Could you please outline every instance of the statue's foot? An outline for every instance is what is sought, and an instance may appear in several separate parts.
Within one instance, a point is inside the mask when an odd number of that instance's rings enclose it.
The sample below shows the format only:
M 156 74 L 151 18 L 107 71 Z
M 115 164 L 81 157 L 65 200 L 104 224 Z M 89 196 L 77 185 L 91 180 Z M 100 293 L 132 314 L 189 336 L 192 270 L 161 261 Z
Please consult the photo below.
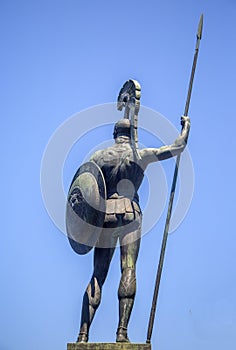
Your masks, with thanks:
M 116 343 L 117 342 L 130 342 L 130 341 L 127 335 L 127 329 L 123 327 L 119 327 L 117 331 Z
M 78 337 L 77 342 L 86 343 L 88 342 L 88 334 L 83 332 L 80 332 Z

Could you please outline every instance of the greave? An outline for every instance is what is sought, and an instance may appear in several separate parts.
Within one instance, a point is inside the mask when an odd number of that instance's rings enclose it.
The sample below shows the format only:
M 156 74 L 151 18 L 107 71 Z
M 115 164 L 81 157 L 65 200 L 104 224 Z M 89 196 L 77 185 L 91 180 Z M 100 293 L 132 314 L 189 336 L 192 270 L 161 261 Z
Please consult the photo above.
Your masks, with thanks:
M 119 323 L 117 331 L 117 337 L 116 341 L 119 342 L 129 342 L 129 340 L 127 334 L 127 330 L 130 317 L 134 302 L 134 298 L 120 298 L 119 301 Z

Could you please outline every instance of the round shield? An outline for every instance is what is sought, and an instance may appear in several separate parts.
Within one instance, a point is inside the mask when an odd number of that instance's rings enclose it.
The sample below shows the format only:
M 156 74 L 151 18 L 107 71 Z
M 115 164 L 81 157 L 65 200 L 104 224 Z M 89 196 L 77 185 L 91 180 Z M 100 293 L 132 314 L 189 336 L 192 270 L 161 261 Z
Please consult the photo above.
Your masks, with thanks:
M 91 250 L 95 245 L 102 230 L 105 216 L 106 204 L 106 187 L 104 178 L 101 170 L 97 164 L 93 162 L 87 162 L 80 167 L 73 178 L 68 195 L 66 213 L 66 226 L 68 238 L 71 246 L 76 253 L 81 254 L 85 254 Z

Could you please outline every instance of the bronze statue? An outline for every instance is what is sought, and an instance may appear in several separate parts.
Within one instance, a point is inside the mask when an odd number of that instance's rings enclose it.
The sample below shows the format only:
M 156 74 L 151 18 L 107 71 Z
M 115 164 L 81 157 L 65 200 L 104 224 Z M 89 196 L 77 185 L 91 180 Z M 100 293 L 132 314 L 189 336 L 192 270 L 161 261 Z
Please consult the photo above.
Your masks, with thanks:
M 126 108 L 124 118 L 118 121 L 115 125 L 113 134 L 115 142 L 113 146 L 95 152 L 85 167 L 86 171 L 81 169 L 75 176 L 69 193 L 68 200 L 67 226 L 69 239 L 73 249 L 81 254 L 86 253 L 94 244 L 94 269 L 92 277 L 84 294 L 80 330 L 77 342 L 87 342 L 89 337 L 89 329 L 101 299 L 102 288 L 108 272 L 117 241 L 119 240 L 120 247 L 121 277 L 118 291 L 119 305 L 119 322 L 116 337 L 116 342 L 129 342 L 127 330 L 136 292 L 136 265 L 140 244 L 141 234 L 142 214 L 139 204 L 138 190 L 142 182 L 145 170 L 150 163 L 167 159 L 180 154 L 186 146 L 190 127 L 190 119 L 186 116 L 181 117 L 182 132 L 172 145 L 155 148 L 138 149 L 137 128 L 137 122 L 140 94 L 140 87 L 137 81 L 129 80 L 124 85 L 119 95 L 118 102 L 118 109 Z M 71 225 L 69 210 L 73 210 L 82 220 L 90 220 L 90 224 L 99 228 L 96 234 L 89 232 L 88 236 L 94 237 L 90 243 L 83 241 L 78 242 L 72 231 L 76 231 L 76 224 Z M 100 191 L 100 196 L 104 197 L 103 210 L 99 209 L 97 216 L 96 211 L 91 214 L 91 207 L 97 204 L 85 206 L 82 192 L 84 187 L 91 198 L 94 192 Z M 87 182 L 87 177 L 83 181 L 83 174 L 93 173 L 98 177 L 100 185 L 93 184 L 93 180 Z M 101 209 L 101 200 L 98 204 Z M 95 188 L 90 191 L 90 186 Z M 80 175 L 80 181 L 76 181 Z

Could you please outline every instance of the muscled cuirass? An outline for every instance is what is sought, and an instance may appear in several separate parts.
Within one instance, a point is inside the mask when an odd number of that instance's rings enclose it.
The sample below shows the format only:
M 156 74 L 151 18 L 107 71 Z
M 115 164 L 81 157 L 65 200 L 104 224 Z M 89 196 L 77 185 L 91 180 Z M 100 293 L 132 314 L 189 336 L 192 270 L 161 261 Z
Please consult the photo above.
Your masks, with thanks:
M 115 220 L 115 214 L 124 214 L 124 218 L 128 221 L 132 221 L 136 210 L 140 213 L 139 202 L 139 198 L 137 192 L 143 179 L 144 173 L 142 169 L 134 159 L 133 151 L 129 143 L 117 143 L 113 146 L 97 152 L 92 158 L 102 170 L 105 180 L 107 192 L 107 208 L 106 212 L 109 217 L 110 222 L 113 214 Z

